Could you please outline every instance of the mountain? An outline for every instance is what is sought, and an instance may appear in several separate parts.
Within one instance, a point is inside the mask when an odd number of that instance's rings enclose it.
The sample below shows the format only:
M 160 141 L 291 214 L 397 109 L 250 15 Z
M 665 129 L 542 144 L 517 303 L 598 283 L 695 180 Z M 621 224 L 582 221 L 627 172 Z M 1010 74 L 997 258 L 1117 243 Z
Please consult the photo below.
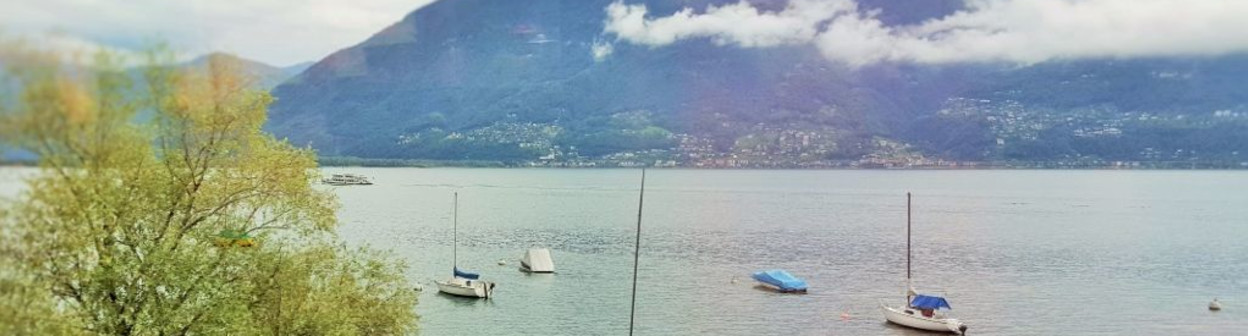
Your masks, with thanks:
M 257 79 L 256 88 L 267 90 L 271 89 L 284 81 L 297 75 L 311 66 L 313 62 L 302 63 L 280 68 L 256 61 L 245 59 L 226 53 L 217 52 L 201 56 L 181 64 L 182 67 L 195 68 L 205 68 L 213 58 L 222 58 L 237 62 L 243 67 L 243 72 Z M 22 163 L 28 163 L 33 161 L 38 157 L 27 151 L 17 150 L 0 144 L 0 164 L 17 162 Z M 141 87 L 143 79 L 143 68 L 136 67 L 128 70 L 128 73 L 136 83 L 136 87 Z M 20 90 L 14 82 L 11 87 L 5 87 L 3 93 L 7 95 Z M 138 119 L 145 120 L 150 116 L 144 112 L 139 114 Z M 0 58 L 0 68 L 4 67 L 4 59 Z
M 280 84 L 280 82 L 298 75 L 316 63 L 312 61 L 307 61 L 280 68 L 281 71 L 285 74 L 285 78 L 284 78 L 277 84 Z
M 712 40 L 690 40 L 659 48 L 615 42 L 610 57 L 596 60 L 591 49 L 612 39 L 602 35 L 605 7 L 615 0 L 458 0 L 437 2 L 416 11 L 359 44 L 334 53 L 272 90 L 277 99 L 267 129 L 298 144 L 310 144 L 324 155 L 374 158 L 499 160 L 512 162 L 638 164 L 655 162 L 696 166 L 820 166 L 844 164 L 918 164 L 949 160 L 996 161 L 1244 161 L 1248 147 L 1248 57 L 1069 60 L 1022 66 L 1007 64 L 916 65 L 882 64 L 853 69 L 827 60 L 811 47 L 742 48 L 718 45 Z M 910 24 L 952 13 L 963 7 L 960 0 L 860 0 L 861 7 L 879 11 L 879 19 L 890 25 Z M 653 16 L 669 15 L 683 8 L 735 2 L 699 0 L 643 0 Z M 761 8 L 782 8 L 786 1 L 755 1 Z
M 185 63 L 185 66 L 196 68 L 200 68 L 207 67 L 211 59 L 218 58 L 226 59 L 237 62 L 241 65 L 244 73 L 255 77 L 258 81 L 257 85 L 263 89 L 270 89 L 287 80 L 297 75 L 312 65 L 312 62 L 301 63 L 286 67 L 277 67 L 257 61 L 242 58 L 232 54 L 220 52 L 216 52 L 203 55 Z

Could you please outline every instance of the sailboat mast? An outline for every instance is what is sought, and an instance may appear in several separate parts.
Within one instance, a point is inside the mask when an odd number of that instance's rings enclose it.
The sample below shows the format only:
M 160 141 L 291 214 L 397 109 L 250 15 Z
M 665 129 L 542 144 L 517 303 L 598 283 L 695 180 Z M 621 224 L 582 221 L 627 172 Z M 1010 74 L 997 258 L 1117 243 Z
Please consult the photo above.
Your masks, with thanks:
M 907 192 L 907 259 L 907 284 L 909 287 L 909 282 L 911 278 L 911 193 Z
M 637 282 L 637 277 L 639 261 L 640 236 L 641 232 L 642 209 L 644 202 L 645 174 L 645 168 L 642 169 L 640 192 L 639 194 L 638 213 L 634 259 L 634 266 L 630 312 L 629 335 L 633 335 L 634 322 L 635 318 L 635 309 Z
M 453 198 L 453 268 L 457 269 L 457 225 L 458 203 L 457 205 L 458 194 L 459 193 L 455 192 Z

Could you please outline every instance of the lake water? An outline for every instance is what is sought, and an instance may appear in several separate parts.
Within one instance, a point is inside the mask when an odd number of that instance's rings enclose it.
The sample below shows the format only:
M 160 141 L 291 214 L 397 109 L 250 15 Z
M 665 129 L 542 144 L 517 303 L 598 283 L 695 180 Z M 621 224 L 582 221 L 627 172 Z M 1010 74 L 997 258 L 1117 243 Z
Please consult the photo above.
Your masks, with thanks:
M 1248 171 L 838 171 L 650 170 L 648 174 L 638 287 L 636 329 L 638 335 L 923 335 L 884 323 L 877 307 L 881 299 L 893 304 L 902 301 L 905 271 L 905 192 L 914 192 L 913 232 L 915 285 L 921 292 L 945 295 L 972 335 L 1144 335 L 1243 334 L 1248 321 Z M 418 308 L 422 335 L 622 335 L 627 333 L 639 170 L 328 168 L 327 172 L 353 172 L 372 176 L 377 186 L 332 188 L 342 202 L 340 231 L 347 242 L 391 249 L 411 264 L 410 279 L 425 286 Z M 466 300 L 438 294 L 432 281 L 450 276 L 452 263 L 451 194 L 459 194 L 459 264 L 498 284 L 493 300 Z M 807 295 L 785 295 L 755 289 L 750 272 L 779 267 L 807 280 L 811 287 Z M 550 247 L 558 274 L 530 275 L 517 271 L 517 260 L 530 247 Z M 12 169 L 0 175 L 0 192 L 10 194 L 15 190 Z M 1215 296 L 1223 301 L 1224 311 L 1208 312 L 1205 306 Z

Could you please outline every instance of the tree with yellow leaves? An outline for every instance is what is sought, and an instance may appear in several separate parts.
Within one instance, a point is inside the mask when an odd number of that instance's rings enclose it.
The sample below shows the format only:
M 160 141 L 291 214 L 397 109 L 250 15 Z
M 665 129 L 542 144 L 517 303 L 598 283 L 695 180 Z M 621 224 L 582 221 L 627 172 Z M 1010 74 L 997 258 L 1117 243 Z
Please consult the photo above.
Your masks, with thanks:
M 261 130 L 271 98 L 267 92 L 252 90 L 250 82 L 229 59 L 215 59 L 204 69 L 190 70 L 176 67 L 167 53 L 149 52 L 139 77 L 116 57 L 100 53 L 88 66 L 45 51 L 9 46 L 0 62 L 9 67 L 3 78 L 12 88 L 1 98 L 0 135 L 7 146 L 31 151 L 39 157 L 39 172 L 18 199 L 0 209 L 0 334 L 227 335 L 392 335 L 416 332 L 415 295 L 405 281 L 403 264 L 379 252 L 345 247 L 336 236 L 335 198 L 311 185 L 318 175 L 314 153 L 276 139 Z M 246 236 L 247 243 L 219 244 L 224 232 Z

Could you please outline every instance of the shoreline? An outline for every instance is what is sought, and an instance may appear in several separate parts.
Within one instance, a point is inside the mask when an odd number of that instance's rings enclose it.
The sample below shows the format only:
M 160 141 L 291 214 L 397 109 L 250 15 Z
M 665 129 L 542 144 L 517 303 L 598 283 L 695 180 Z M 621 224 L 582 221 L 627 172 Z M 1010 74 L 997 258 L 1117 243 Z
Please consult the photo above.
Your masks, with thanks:
M 343 168 L 354 167 L 377 168 L 393 167 L 410 168 L 500 168 L 523 169 L 610 169 L 633 168 L 705 170 L 1176 170 L 1180 171 L 1193 170 L 1248 170 L 1248 162 L 1212 161 L 1204 162 L 1156 161 L 1117 161 L 1102 163 L 1072 163 L 1033 161 L 952 161 L 939 164 L 910 165 L 906 164 L 867 164 L 851 161 L 844 161 L 805 166 L 773 166 L 753 165 L 731 166 L 708 166 L 667 164 L 657 165 L 641 164 L 636 162 L 594 165 L 547 162 L 514 162 L 479 160 L 384 159 L 349 157 L 320 157 L 317 161 L 319 167 L 338 167 Z
M 965 162 L 955 165 L 913 165 L 909 166 L 837 165 L 805 167 L 764 166 L 719 167 L 668 165 L 619 165 L 585 166 L 540 165 L 513 163 L 498 161 L 462 161 L 352 158 L 345 160 L 341 158 L 317 159 L 319 168 L 475 168 L 502 169 L 566 169 L 570 170 L 615 169 L 634 169 L 638 168 L 688 170 L 846 170 L 883 171 L 957 171 L 980 170 L 1101 170 L 1124 171 L 1243 171 L 1248 170 L 1248 164 L 1212 163 L 1141 162 L 1137 165 L 1110 165 L 1038 163 L 1029 164 L 981 162 Z M 37 168 L 38 162 L 9 162 L 0 162 L 0 167 Z

